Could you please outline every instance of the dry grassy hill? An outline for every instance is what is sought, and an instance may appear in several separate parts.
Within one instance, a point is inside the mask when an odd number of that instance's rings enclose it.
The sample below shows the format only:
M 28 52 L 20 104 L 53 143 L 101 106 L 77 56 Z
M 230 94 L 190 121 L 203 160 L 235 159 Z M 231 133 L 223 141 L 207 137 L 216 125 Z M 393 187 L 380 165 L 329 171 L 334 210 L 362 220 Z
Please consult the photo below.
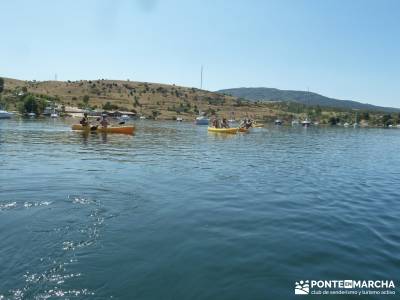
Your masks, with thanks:
M 118 110 L 133 111 L 146 116 L 152 116 L 157 115 L 157 119 L 172 119 L 180 116 L 187 120 L 192 119 L 201 111 L 211 114 L 214 112 L 218 115 L 230 118 L 234 112 L 236 118 L 247 116 L 257 119 L 262 119 L 268 116 L 276 115 L 280 113 L 279 109 L 275 109 L 271 104 L 248 103 L 235 97 L 199 89 L 154 83 L 98 79 L 87 81 L 24 81 L 5 78 L 5 88 L 4 97 L 15 97 L 16 102 L 18 93 L 24 91 L 40 97 L 49 97 L 56 98 L 59 103 L 71 106 L 83 106 L 85 95 L 89 96 L 89 106 L 93 108 L 103 108 L 104 105 L 113 106 Z

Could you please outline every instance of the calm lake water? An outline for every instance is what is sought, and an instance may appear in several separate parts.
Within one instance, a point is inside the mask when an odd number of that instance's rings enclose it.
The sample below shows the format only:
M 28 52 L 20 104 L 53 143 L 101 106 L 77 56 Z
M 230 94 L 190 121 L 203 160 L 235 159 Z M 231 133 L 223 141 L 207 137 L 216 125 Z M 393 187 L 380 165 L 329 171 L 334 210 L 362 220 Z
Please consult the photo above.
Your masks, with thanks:
M 294 299 L 294 282 L 303 279 L 391 279 L 399 285 L 400 255 L 400 130 L 337 128 L 267 128 L 247 134 L 228 136 L 209 134 L 205 127 L 169 122 L 138 121 L 135 136 L 91 134 L 87 135 L 71 131 L 63 120 L 0 120 L 0 299 L 228 299 Z

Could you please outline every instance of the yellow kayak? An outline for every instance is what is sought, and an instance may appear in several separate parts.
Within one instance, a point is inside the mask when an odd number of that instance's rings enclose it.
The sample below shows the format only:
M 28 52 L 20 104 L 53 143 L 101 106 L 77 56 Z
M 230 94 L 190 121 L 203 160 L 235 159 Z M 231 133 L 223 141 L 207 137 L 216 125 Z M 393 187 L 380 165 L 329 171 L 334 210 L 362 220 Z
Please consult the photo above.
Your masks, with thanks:
M 238 128 L 222 128 L 208 127 L 208 131 L 210 132 L 223 133 L 232 134 L 236 134 L 238 132 Z
M 110 133 L 114 133 L 129 134 L 133 134 L 135 128 L 134 126 L 130 126 L 110 127 L 105 128 L 101 127 L 98 127 L 95 129 L 90 126 L 83 126 L 79 124 L 74 124 L 76 125 L 72 125 L 72 130 L 76 130 L 88 132 L 95 131 L 93 132 Z
M 249 129 L 242 127 L 240 129 L 239 127 L 239 132 L 248 132 L 249 130 Z

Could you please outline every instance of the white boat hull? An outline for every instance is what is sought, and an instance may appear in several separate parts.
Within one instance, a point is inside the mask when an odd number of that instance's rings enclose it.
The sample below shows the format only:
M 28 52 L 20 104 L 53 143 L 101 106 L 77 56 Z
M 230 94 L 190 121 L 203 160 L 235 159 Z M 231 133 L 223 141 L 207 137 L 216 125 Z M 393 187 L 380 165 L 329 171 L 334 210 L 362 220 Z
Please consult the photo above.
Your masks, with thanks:
M 0 111 L 0 119 L 7 119 L 11 118 L 14 114 L 6 111 Z

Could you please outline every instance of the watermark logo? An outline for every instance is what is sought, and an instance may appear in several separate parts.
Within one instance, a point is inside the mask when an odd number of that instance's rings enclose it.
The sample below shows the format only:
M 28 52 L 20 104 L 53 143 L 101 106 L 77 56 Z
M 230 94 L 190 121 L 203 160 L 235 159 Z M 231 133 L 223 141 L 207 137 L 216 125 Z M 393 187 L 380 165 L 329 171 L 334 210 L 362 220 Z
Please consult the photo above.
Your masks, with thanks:
M 298 295 L 305 295 L 309 294 L 310 289 L 309 280 L 304 280 L 306 281 L 301 280 L 301 281 L 295 283 L 295 294 Z
M 357 295 L 361 296 L 372 295 L 396 295 L 394 280 L 301 280 L 295 282 L 295 295 Z

